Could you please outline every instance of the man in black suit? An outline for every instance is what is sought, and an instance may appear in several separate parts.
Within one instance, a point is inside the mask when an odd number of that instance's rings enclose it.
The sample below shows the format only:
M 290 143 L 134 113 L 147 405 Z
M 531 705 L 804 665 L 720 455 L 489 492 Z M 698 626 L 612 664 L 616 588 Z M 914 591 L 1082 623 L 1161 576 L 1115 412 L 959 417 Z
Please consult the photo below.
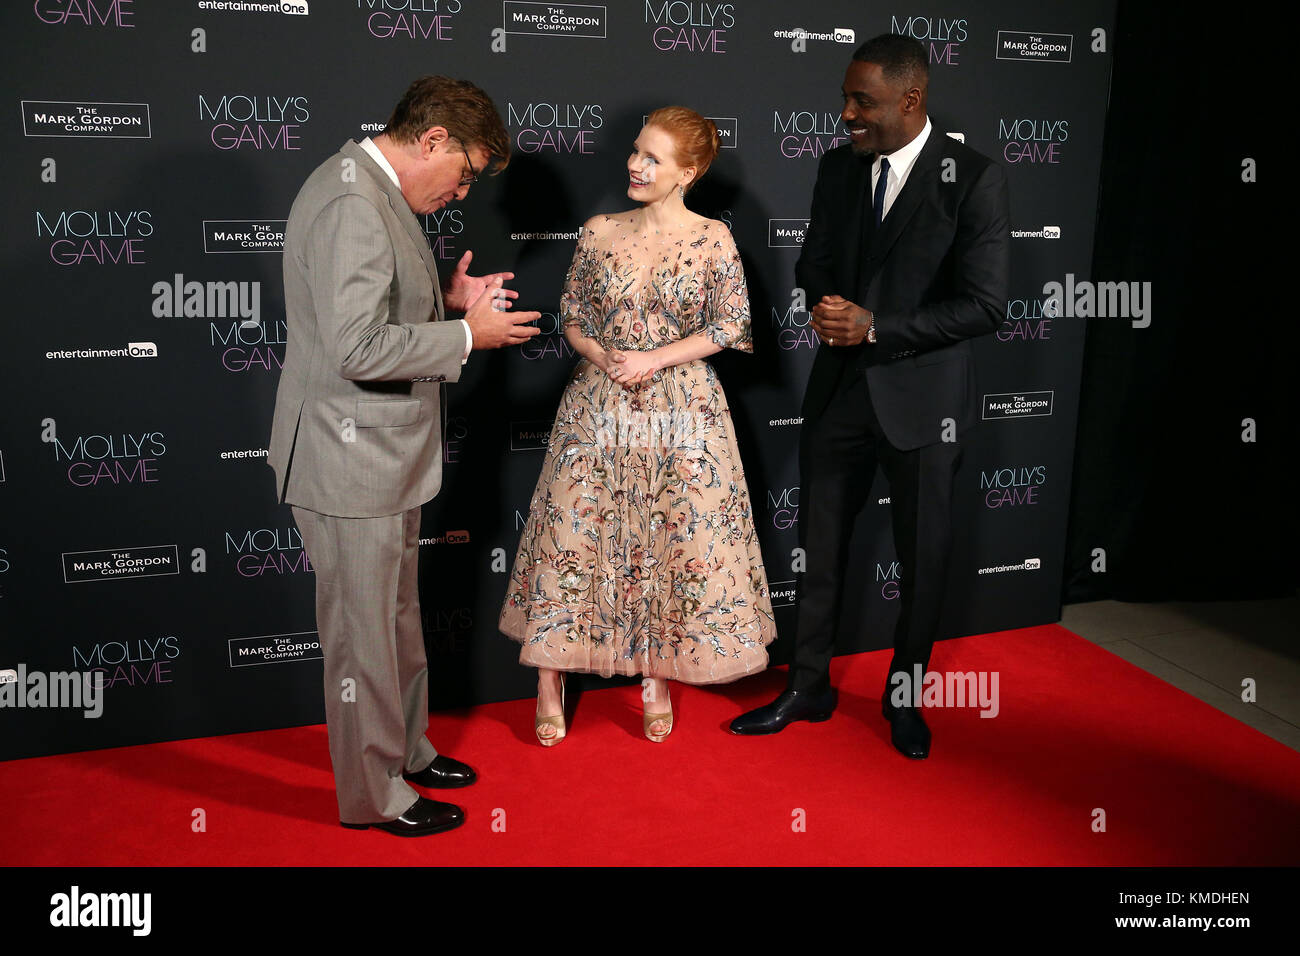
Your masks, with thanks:
M 978 402 L 970 339 L 994 331 L 1006 305 L 1010 252 L 1009 198 L 1002 167 L 931 126 L 926 109 L 929 64 L 922 44 L 908 37 L 884 34 L 861 45 L 844 75 L 842 119 L 851 141 L 825 154 L 818 170 L 806 240 L 796 267 L 796 279 L 813 305 L 811 322 L 821 341 L 802 404 L 800 540 L 806 559 L 788 687 L 774 702 L 734 719 L 730 729 L 737 734 L 774 734 L 794 720 L 825 721 L 835 708 L 829 678 L 854 520 L 866 502 L 877 466 L 889 482 L 894 542 L 901 566 L 900 611 L 883 708 L 894 746 L 910 758 L 927 757 L 931 734 L 909 693 L 904 707 L 890 700 L 895 675 L 926 669 L 938 626 L 950 553 L 952 488 L 961 456 L 960 435 L 976 423 Z

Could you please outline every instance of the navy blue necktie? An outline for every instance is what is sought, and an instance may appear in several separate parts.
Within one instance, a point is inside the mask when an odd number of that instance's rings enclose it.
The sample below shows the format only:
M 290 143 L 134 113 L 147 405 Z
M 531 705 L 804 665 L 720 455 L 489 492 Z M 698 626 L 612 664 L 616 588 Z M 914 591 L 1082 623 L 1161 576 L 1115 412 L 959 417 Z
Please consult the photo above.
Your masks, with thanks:
M 887 158 L 882 156 L 880 172 L 873 196 L 874 222 L 876 227 L 879 228 L 883 219 L 885 195 L 888 182 L 889 162 Z

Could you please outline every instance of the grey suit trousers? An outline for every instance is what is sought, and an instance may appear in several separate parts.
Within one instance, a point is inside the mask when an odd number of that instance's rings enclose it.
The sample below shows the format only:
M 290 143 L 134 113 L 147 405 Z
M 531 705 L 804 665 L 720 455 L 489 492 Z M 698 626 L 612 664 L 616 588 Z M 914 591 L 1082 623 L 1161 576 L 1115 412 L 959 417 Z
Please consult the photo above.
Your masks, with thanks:
M 373 823 L 397 818 L 420 796 L 402 777 L 403 770 L 418 771 L 428 766 L 437 754 L 425 735 L 428 724 L 428 678 L 418 591 L 418 554 L 421 507 L 382 517 L 348 518 L 324 515 L 293 505 L 292 512 L 315 572 L 317 625 L 324 661 L 324 692 L 330 755 L 335 777 L 341 823 Z

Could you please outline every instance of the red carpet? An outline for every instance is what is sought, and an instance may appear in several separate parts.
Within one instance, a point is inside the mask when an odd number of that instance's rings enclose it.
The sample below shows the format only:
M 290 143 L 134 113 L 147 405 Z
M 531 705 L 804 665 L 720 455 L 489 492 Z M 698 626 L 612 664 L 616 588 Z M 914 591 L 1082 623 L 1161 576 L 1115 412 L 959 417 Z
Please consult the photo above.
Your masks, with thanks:
M 710 691 L 673 685 L 676 726 L 668 742 L 657 746 L 641 737 L 638 686 L 588 691 L 571 716 L 570 737 L 548 751 L 532 739 L 532 699 L 432 715 L 430 737 L 441 750 L 475 765 L 482 779 L 468 790 L 445 792 L 467 809 L 467 823 L 457 831 L 413 840 L 339 828 L 324 725 L 0 763 L 0 841 L 6 864 L 67 865 L 671 864 L 1294 865 L 1300 861 L 1300 755 L 1056 625 L 947 641 L 935 647 L 931 669 L 999 671 L 1001 713 L 983 720 L 975 708 L 930 711 L 934 743 L 930 760 L 910 761 L 893 751 L 878 707 L 888 652 L 838 657 L 833 673 L 841 704 L 829 723 L 798 723 L 772 738 L 737 738 L 723 731 L 730 718 L 771 698 L 784 684 L 783 670 Z M 193 809 L 206 810 L 207 832 L 191 832 Z M 1092 832 L 1093 808 L 1105 809 L 1107 832 Z M 802 809 L 807 832 L 791 829 L 797 811 Z

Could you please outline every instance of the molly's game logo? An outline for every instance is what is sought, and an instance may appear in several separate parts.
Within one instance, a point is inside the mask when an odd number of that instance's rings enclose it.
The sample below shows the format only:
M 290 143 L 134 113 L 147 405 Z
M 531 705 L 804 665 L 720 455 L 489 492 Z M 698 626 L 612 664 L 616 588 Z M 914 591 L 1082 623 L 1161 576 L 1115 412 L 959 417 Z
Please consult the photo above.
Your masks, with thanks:
M 300 150 L 301 126 L 309 121 L 311 115 L 307 96 L 289 96 L 232 94 L 198 94 L 199 121 L 211 125 L 210 140 L 215 147 L 224 151 L 247 149 L 257 151 Z
M 839 112 L 817 111 L 778 111 L 773 111 L 773 133 L 777 136 L 781 155 L 788 159 L 817 158 L 827 151 L 849 141 L 841 126 L 841 118 Z
M 453 39 L 454 18 L 463 8 L 463 0 L 356 0 L 358 10 L 366 14 L 366 27 L 370 36 L 383 39 L 429 41 L 448 41 Z
M 910 15 L 906 16 L 891 16 L 890 33 L 912 37 L 920 42 L 927 49 L 929 64 L 956 66 L 959 62 L 961 44 L 967 40 L 969 35 L 968 22 L 965 18 L 952 18 Z
M 603 127 L 603 105 L 599 103 L 523 103 L 507 102 L 507 124 L 513 131 L 515 146 L 522 152 L 591 155 L 596 145 L 596 132 Z
M 727 50 L 728 31 L 736 26 L 736 4 L 728 2 L 712 3 L 699 0 L 643 0 L 645 23 L 653 27 L 651 35 L 654 48 L 662 52 L 679 52 L 705 54 L 725 54 Z
M 49 255 L 57 265 L 75 266 L 91 263 L 98 265 L 137 265 L 146 263 L 143 240 L 154 234 L 150 210 L 106 210 L 67 209 L 49 213 L 36 212 L 36 236 L 41 241 L 50 240 Z

